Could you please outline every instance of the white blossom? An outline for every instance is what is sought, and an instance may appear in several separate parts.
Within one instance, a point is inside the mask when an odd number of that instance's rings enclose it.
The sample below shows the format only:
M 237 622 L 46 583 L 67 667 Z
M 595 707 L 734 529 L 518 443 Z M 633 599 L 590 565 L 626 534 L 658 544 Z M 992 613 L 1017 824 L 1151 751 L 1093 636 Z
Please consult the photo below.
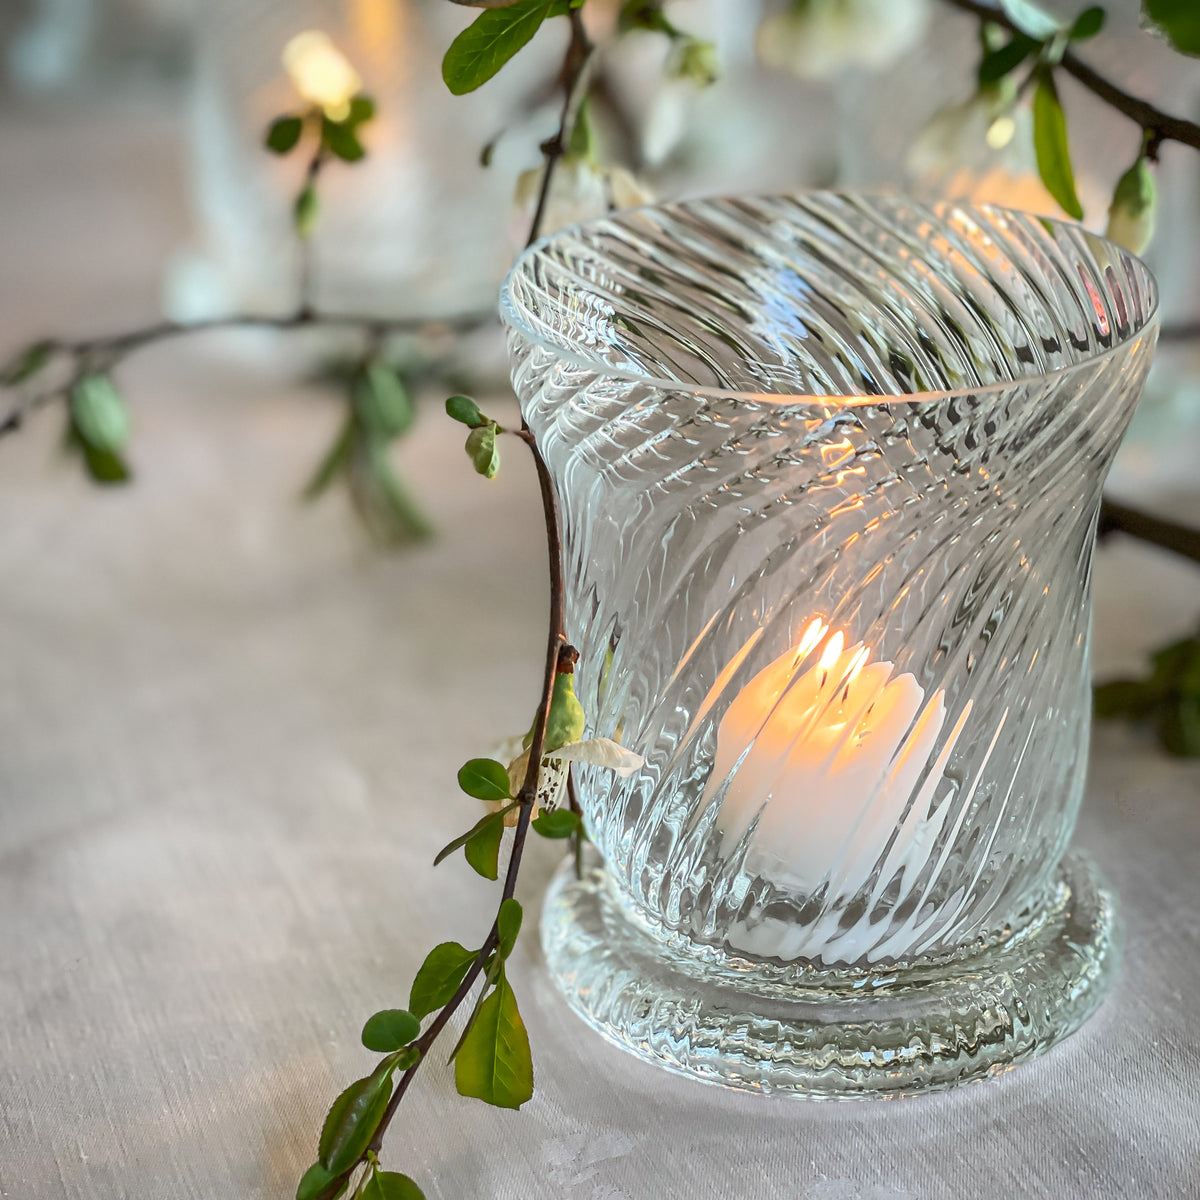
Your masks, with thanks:
M 310 104 L 321 109 L 331 121 L 342 121 L 350 114 L 350 101 L 362 90 L 362 80 L 353 66 L 325 32 L 318 30 L 307 30 L 292 37 L 283 49 L 282 62 L 297 92 Z
M 878 71 L 899 60 L 921 37 L 929 16 L 929 0 L 794 0 L 785 10 L 766 16 L 758 27 L 755 44 L 759 59 L 765 66 L 789 72 L 804 79 L 830 80 L 850 66 L 859 65 Z
M 611 770 L 620 777 L 627 777 L 645 765 L 643 757 L 610 739 L 600 737 L 568 744 L 543 757 L 533 815 L 561 807 L 564 800 L 570 762 L 584 763 Z M 528 768 L 530 750 L 522 747 L 524 738 L 507 739 L 497 751 L 497 759 L 506 761 L 511 794 L 516 797 L 523 785 Z M 505 824 L 511 826 L 517 823 L 518 813 L 516 809 L 506 814 Z M 491 802 L 489 806 L 494 812 L 508 803 Z

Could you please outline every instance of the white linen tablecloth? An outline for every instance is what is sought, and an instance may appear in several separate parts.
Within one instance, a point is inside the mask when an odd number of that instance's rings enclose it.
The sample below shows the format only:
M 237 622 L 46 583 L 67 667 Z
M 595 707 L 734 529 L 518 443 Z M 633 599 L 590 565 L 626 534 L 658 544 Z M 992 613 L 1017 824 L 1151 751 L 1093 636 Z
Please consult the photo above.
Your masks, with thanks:
M 537 693 L 546 608 L 539 507 L 529 464 L 515 443 L 496 482 L 474 477 L 460 451 L 462 435 L 429 404 L 400 460 L 441 530 L 437 542 L 391 557 L 367 549 L 341 498 L 302 508 L 295 494 L 337 425 L 338 409 L 320 390 L 298 384 L 299 343 L 238 334 L 161 347 L 120 372 L 135 413 L 135 487 L 98 492 L 56 454 L 60 416 L 46 414 L 0 448 L 0 1196 L 17 1200 L 246 1200 L 291 1197 L 331 1098 L 373 1060 L 357 1043 L 364 1016 L 404 1001 L 419 958 L 438 940 L 479 941 L 496 891 L 456 860 L 432 869 L 434 851 L 477 815 L 453 781 L 460 762 L 527 724 Z M 1099 729 L 1079 836 L 1120 892 L 1128 949 L 1115 994 L 1082 1032 L 1039 1061 L 958 1092 L 898 1103 L 819 1105 L 708 1089 L 637 1062 L 588 1031 L 556 996 L 544 972 L 533 921 L 559 847 L 534 844 L 519 892 L 530 916 L 512 971 L 535 1053 L 537 1094 L 519 1115 L 456 1097 L 450 1070 L 432 1060 L 407 1098 L 385 1146 L 384 1163 L 415 1175 L 431 1200 L 915 1200 L 1200 1197 L 1200 764 L 1175 762 L 1122 726 Z M 158 266 L 184 232 L 173 121 L 146 122 L 136 138 L 111 139 L 112 117 L 9 113 L 0 120 L 0 345 L 48 331 L 100 330 L 151 317 Z M 1200 610 L 1200 571 L 1145 548 L 1114 541 L 1098 559 L 1097 653 L 1103 667 L 1135 665 L 1144 650 L 1191 626 Z

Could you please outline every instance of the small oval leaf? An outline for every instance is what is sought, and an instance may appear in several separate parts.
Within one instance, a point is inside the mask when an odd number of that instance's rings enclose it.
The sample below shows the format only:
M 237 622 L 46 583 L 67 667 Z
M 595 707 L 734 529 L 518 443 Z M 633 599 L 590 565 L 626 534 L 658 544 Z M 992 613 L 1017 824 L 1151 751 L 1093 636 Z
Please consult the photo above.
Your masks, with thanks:
M 532 821 L 532 829 L 542 837 L 557 839 L 569 837 L 579 829 L 581 824 L 579 815 L 568 809 L 559 809 L 542 813 Z
M 489 419 L 483 415 L 475 401 L 464 395 L 456 395 L 448 398 L 445 403 L 446 412 L 453 419 L 471 428 L 481 427 L 489 423 Z
M 501 958 L 506 959 L 510 956 L 520 931 L 523 915 L 522 905 L 512 897 L 503 901 L 498 911 L 496 921 L 498 943 L 497 948 Z
M 376 1012 L 365 1023 L 361 1036 L 363 1045 L 370 1050 L 381 1053 L 389 1053 L 406 1046 L 420 1035 L 420 1022 L 411 1012 L 399 1009 Z
M 364 1187 L 361 1193 L 362 1200 L 425 1200 L 423 1192 L 413 1180 L 406 1175 L 396 1172 L 376 1171 Z
M 415 1017 L 421 1018 L 445 1006 L 454 995 L 471 965 L 477 957 L 477 952 L 469 950 L 456 942 L 446 942 L 437 946 L 431 951 L 418 971 L 411 988 L 409 1009 Z
M 298 1185 L 295 1200 L 333 1200 L 342 1194 L 348 1184 L 348 1178 L 344 1173 L 335 1175 L 330 1172 L 318 1161 L 308 1169 Z
M 489 479 L 494 478 L 497 473 L 499 465 L 499 451 L 496 440 L 497 426 L 490 421 L 484 425 L 474 428 L 468 435 L 466 442 L 466 450 L 477 473 Z
M 471 759 L 459 770 L 457 778 L 460 787 L 466 794 L 484 801 L 502 801 L 511 798 L 508 775 L 505 767 L 497 761 L 486 758 Z
M 477 873 L 485 878 L 493 881 L 498 878 L 498 866 L 499 852 L 504 830 L 503 819 L 496 814 L 497 818 L 485 824 L 467 840 L 464 846 L 464 854 L 467 861 Z
M 270 124 L 265 140 L 265 146 L 276 154 L 284 155 L 290 152 L 298 143 L 302 130 L 302 121 L 299 116 L 287 115 L 278 118 Z

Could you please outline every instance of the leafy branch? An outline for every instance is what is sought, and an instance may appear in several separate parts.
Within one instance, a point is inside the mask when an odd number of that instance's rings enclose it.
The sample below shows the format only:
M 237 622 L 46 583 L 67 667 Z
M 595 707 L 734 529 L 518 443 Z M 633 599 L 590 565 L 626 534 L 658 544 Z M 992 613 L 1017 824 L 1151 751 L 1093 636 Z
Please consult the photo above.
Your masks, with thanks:
M 560 751 L 583 734 L 583 714 L 573 690 L 573 672 L 578 653 L 566 643 L 560 519 L 551 476 L 526 422 L 514 433 L 531 452 L 539 485 L 548 552 L 550 607 L 542 692 L 526 745 L 523 776 L 514 797 L 508 769 L 491 759 L 470 760 L 458 774 L 463 791 L 498 807 L 443 850 L 438 861 L 462 847 L 469 863 L 484 877 L 497 878 L 501 837 L 506 819 L 515 815 L 514 834 L 497 912 L 478 951 L 446 942 L 432 950 L 415 977 L 408 1010 L 389 1010 L 371 1017 L 363 1031 L 364 1045 L 386 1054 L 372 1074 L 351 1084 L 333 1104 L 322 1131 L 318 1160 L 300 1181 L 297 1200 L 332 1200 L 344 1192 L 356 1171 L 363 1171 L 356 1194 L 367 1199 L 373 1187 L 390 1188 L 400 1200 L 420 1200 L 422 1190 L 407 1176 L 379 1170 L 378 1153 L 387 1130 L 423 1061 L 482 978 L 483 983 L 459 1040 L 451 1053 L 459 1092 L 502 1107 L 518 1107 L 533 1094 L 533 1071 L 527 1036 L 504 966 L 520 930 L 521 910 L 514 893 L 530 828 L 552 838 L 580 830 L 577 812 L 548 812 L 534 820 L 547 753 Z M 577 119 L 592 50 L 577 9 L 571 8 L 571 38 L 563 68 L 565 98 L 557 134 L 543 145 L 545 188 L 529 231 L 529 243 L 537 239 L 545 209 L 544 196 Z M 508 42 L 477 38 L 469 46 L 487 45 L 496 69 L 526 42 L 551 9 L 543 0 L 528 0 L 507 9 L 485 11 L 469 29 L 509 29 Z M 477 471 L 490 479 L 499 463 L 494 440 L 505 431 L 466 396 L 447 401 L 448 414 L 469 428 L 467 450 Z M 532 32 L 520 17 L 522 8 L 537 17 Z M 448 53 L 447 82 L 455 91 L 452 53 Z M 418 1020 L 431 1012 L 436 1014 L 422 1033 Z
M 1069 49 L 1063 49 L 1057 63 L 1060 68 L 1104 102 L 1136 123 L 1151 137 L 1155 148 L 1164 141 L 1173 140 L 1200 150 L 1200 124 L 1171 115 L 1126 91 L 1081 60 Z M 1000 27 L 1021 38 L 1031 36 L 1003 8 L 980 0 L 944 0 L 950 6 L 975 16 L 979 21 Z

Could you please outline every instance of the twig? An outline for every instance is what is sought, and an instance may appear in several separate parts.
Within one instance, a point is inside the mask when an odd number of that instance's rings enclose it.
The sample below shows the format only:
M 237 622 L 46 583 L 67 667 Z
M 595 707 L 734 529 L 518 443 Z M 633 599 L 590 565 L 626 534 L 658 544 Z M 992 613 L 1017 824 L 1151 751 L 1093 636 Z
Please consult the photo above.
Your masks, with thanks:
M 236 328 L 267 328 L 285 331 L 306 328 L 341 328 L 365 330 L 371 335 L 410 333 L 441 326 L 456 332 L 466 332 L 492 324 L 496 319 L 493 311 L 436 317 L 390 318 L 364 314 L 320 312 L 310 308 L 301 308 L 291 314 L 238 314 L 189 322 L 161 321 L 121 333 L 71 341 L 52 338 L 45 343 L 53 353 L 72 355 L 78 363 L 101 363 L 106 370 L 119 360 L 146 346 L 163 341 L 213 330 Z M 33 394 L 13 407 L 0 421 L 0 437 L 17 431 L 31 413 L 61 396 L 62 388 Z
M 1168 114 L 1149 103 L 1127 92 L 1092 68 L 1068 50 L 1061 59 L 1061 68 L 1100 99 L 1135 122 L 1151 135 L 1152 149 L 1164 140 L 1172 140 L 1200 149 L 1200 125 Z M 951 6 L 974 16 L 979 20 L 1000 26 L 1012 32 L 1021 32 L 1015 22 L 1001 9 L 980 0 L 944 0 Z
M 299 270 L 298 290 L 300 315 L 312 313 L 314 304 L 313 289 L 313 245 L 309 233 L 298 228 Z M 319 137 L 316 150 L 308 165 L 305 175 L 302 193 L 310 192 L 315 188 L 319 174 L 326 159 L 325 139 Z
M 1115 532 L 1124 533 L 1200 563 L 1200 531 L 1163 518 L 1157 517 L 1126 505 L 1105 499 L 1101 506 L 1097 535 L 1102 538 Z
M 516 435 L 528 446 L 534 462 L 542 504 L 548 551 L 550 610 L 542 693 L 535 719 L 526 772 L 517 796 L 520 806 L 500 903 L 513 897 L 534 808 L 556 675 L 561 671 L 571 671 L 578 653 L 566 643 L 561 531 L 557 500 L 548 468 L 525 421 Z M 542 195 L 532 220 L 527 245 L 538 239 L 544 214 L 547 187 L 568 138 L 570 125 L 579 108 L 573 97 L 582 96 L 583 80 L 592 51 L 577 10 L 571 10 L 572 34 L 562 72 L 567 97 L 557 135 L 542 147 L 545 159 Z M 428 1051 L 477 982 L 498 942 L 498 912 L 482 947 L 453 997 L 441 1010 L 414 1045 L 422 1057 L 401 1076 L 360 1164 L 377 1152 L 398 1107 Z
M 571 36 L 562 73 L 565 91 L 562 113 L 558 131 L 541 146 L 544 158 L 543 176 L 526 246 L 531 245 L 540 236 L 554 175 L 567 146 L 586 92 L 594 48 L 587 36 L 579 9 L 571 9 L 569 14 L 571 25 Z

